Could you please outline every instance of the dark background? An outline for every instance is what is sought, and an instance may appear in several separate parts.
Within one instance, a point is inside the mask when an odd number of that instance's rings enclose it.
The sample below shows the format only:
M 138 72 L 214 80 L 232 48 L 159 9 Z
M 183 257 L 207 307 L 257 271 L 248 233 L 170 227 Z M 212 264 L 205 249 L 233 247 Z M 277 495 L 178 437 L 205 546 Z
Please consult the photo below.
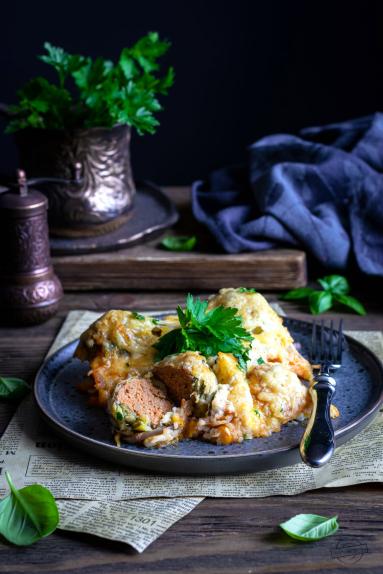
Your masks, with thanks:
M 156 135 L 134 136 L 132 149 L 134 172 L 137 177 L 151 179 L 161 184 L 185 184 L 207 175 L 210 170 L 246 158 L 246 147 L 260 136 L 276 132 L 296 131 L 303 126 L 331 122 L 371 113 L 383 109 L 383 2 L 370 0 L 352 1 L 274 0 L 193 0 L 110 1 L 101 3 L 67 0 L 63 2 L 8 2 L 2 5 L 0 44 L 1 102 L 12 103 L 16 89 L 32 76 L 45 73 L 48 68 L 36 59 L 45 40 L 74 52 L 116 59 L 121 48 L 132 43 L 149 30 L 156 30 L 174 43 L 165 61 L 176 68 L 176 82 L 169 96 L 162 101 L 166 108 L 159 116 L 161 125 Z M 12 171 L 18 163 L 12 137 L 0 134 L 0 171 Z

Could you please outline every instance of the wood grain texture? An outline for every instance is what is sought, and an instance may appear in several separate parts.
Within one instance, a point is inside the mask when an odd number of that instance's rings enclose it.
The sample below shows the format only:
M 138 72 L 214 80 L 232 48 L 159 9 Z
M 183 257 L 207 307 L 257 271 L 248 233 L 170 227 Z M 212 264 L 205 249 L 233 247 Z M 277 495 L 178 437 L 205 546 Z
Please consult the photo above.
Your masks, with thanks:
M 303 251 L 288 249 L 279 249 L 263 251 L 255 253 L 223 254 L 214 243 L 204 227 L 198 224 L 191 215 L 190 202 L 190 191 L 186 188 L 167 188 L 167 193 L 176 204 L 180 214 L 180 220 L 174 229 L 178 234 L 189 235 L 196 235 L 198 239 L 197 249 L 189 253 L 179 253 L 167 251 L 158 248 L 161 237 L 146 243 L 118 251 L 98 254 L 70 256 L 57 256 L 53 258 L 54 267 L 66 290 L 107 289 L 211 289 L 235 285 L 265 289 L 288 289 L 304 285 L 306 280 L 306 257 Z
M 383 493 L 381 485 L 369 484 L 337 489 L 321 489 L 290 497 L 273 497 L 257 499 L 207 499 L 190 514 L 177 523 L 140 555 L 125 545 L 74 533 L 58 532 L 30 547 L 18 549 L 0 541 L 0 573 L 120 574 L 124 572 L 150 574 L 188 573 L 221 574 L 286 574 L 290 572 L 302 573 L 339 574 L 350 572 L 361 574 L 381 574 L 383 559 Z M 184 293 L 86 292 L 66 294 L 58 315 L 43 325 L 18 329 L 0 328 L 0 373 L 21 376 L 31 380 L 67 312 L 72 309 L 84 309 L 103 310 L 108 308 L 169 309 L 184 301 Z M 328 516 L 338 514 L 341 528 L 337 535 L 316 543 L 306 544 L 293 541 L 277 528 L 279 523 L 300 512 L 312 512 Z M 366 292 L 363 284 L 362 294 L 358 293 L 370 313 L 365 317 L 345 314 L 346 329 L 383 329 L 383 310 L 380 300 L 381 287 Z M 284 307 L 289 315 L 304 319 L 312 319 L 301 305 L 285 302 Z M 277 300 L 276 293 L 268 293 L 269 301 Z M 324 316 L 338 318 L 339 313 Z

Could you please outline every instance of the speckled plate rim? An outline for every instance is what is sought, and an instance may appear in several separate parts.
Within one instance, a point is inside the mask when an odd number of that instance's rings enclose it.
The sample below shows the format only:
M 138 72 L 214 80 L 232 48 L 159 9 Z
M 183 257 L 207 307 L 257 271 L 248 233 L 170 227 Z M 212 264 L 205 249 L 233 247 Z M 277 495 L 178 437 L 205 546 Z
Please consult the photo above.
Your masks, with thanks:
M 143 448 L 142 452 L 135 450 L 130 450 L 128 445 L 122 448 L 92 438 L 77 432 L 56 419 L 45 407 L 39 395 L 39 382 L 42 372 L 57 355 L 71 346 L 75 347 L 80 339 L 76 339 L 63 346 L 45 360 L 36 374 L 34 385 L 34 397 L 38 408 L 44 419 L 63 437 L 68 439 L 78 447 L 89 451 L 91 445 L 96 456 L 122 465 L 165 473 L 192 474 L 228 474 L 238 472 L 253 472 L 295 464 L 300 461 L 299 445 L 286 446 L 253 452 L 218 455 L 206 455 L 168 454 L 158 456 L 157 451 Z M 383 364 L 370 349 L 349 335 L 345 335 L 348 344 L 361 353 L 367 354 L 376 367 L 379 376 L 380 390 L 376 399 L 353 421 L 335 431 L 336 445 L 340 446 L 352 438 L 367 426 L 377 413 L 383 402 Z M 247 462 L 237 468 L 231 468 L 230 461 L 244 461 L 253 462 L 254 466 L 250 466 Z M 194 464 L 198 461 L 204 463 L 201 469 L 190 468 L 190 461 Z M 281 457 L 277 463 L 270 464 L 269 459 L 278 455 Z M 295 323 L 311 326 L 309 322 L 299 320 L 291 318 Z M 179 469 L 178 465 L 184 461 L 187 466 L 183 469 Z M 56 376 L 67 363 L 56 371 Z M 156 312 L 156 316 L 165 314 Z

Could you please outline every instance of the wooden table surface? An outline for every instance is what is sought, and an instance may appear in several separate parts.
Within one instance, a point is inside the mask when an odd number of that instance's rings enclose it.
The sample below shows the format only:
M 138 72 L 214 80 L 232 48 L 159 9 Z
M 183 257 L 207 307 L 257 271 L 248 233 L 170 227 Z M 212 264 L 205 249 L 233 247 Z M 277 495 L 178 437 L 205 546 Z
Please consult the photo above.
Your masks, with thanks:
M 383 572 L 383 493 L 380 483 L 345 488 L 316 490 L 292 497 L 274 497 L 255 499 L 207 499 L 187 516 L 173 526 L 142 554 L 138 554 L 127 545 L 111 542 L 86 535 L 58 531 L 30 547 L 18 548 L 0 542 L 0 573 L 75 573 L 80 574 L 161 573 L 182 572 L 213 574 L 287 573 L 292 572 L 343 573 L 347 571 L 379 574 Z M 59 314 L 43 325 L 26 328 L 0 328 L 0 374 L 32 379 L 68 311 L 74 309 L 104 310 L 108 308 L 169 309 L 184 301 L 184 293 L 92 292 L 65 294 Z M 341 528 L 337 535 L 316 543 L 306 544 L 289 540 L 278 528 L 277 524 L 298 513 L 315 513 L 327 516 L 338 514 Z M 345 328 L 357 330 L 383 330 L 383 306 L 379 303 L 381 288 L 374 291 L 365 289 L 361 296 L 369 311 L 365 318 L 346 313 Z M 289 315 L 297 318 L 310 319 L 296 304 L 284 303 L 284 308 Z M 266 295 L 270 301 L 276 300 L 278 295 L 271 293 Z M 338 318 L 337 314 L 324 316 Z

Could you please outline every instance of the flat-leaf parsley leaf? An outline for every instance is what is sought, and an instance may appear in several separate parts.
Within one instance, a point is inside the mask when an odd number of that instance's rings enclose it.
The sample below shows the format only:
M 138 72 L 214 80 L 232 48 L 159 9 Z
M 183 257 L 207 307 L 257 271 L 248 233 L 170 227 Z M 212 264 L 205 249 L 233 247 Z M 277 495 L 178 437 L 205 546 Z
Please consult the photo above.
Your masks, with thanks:
M 198 298 L 194 299 L 192 295 L 188 294 L 184 311 L 179 305 L 177 311 L 180 324 L 180 328 L 171 331 L 162 336 L 154 346 L 157 350 L 159 360 L 171 354 L 181 353 L 187 351 L 197 351 L 206 356 L 215 356 L 218 352 L 231 353 L 237 358 L 239 366 L 244 370 L 249 359 L 250 341 L 254 338 L 242 325 L 242 320 L 236 308 L 221 306 L 208 310 L 208 301 L 204 301 Z

